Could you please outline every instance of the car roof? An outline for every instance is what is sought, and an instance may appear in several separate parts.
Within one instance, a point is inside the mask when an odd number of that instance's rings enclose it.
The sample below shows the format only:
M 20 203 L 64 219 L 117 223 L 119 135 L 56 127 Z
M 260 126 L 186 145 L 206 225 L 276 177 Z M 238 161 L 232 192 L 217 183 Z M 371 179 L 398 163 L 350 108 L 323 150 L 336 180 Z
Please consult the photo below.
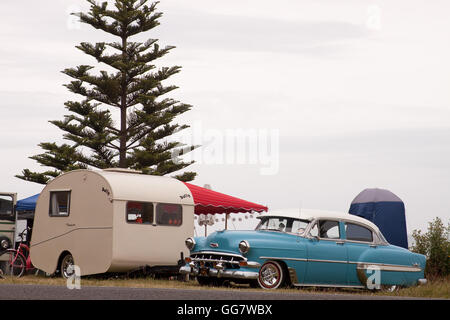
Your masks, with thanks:
M 331 211 L 311 209 L 283 209 L 275 210 L 264 213 L 259 216 L 260 218 L 273 216 L 278 217 L 287 217 L 294 218 L 311 221 L 315 219 L 332 219 L 352 221 L 366 225 L 379 232 L 379 228 L 374 224 L 370 221 L 361 217 L 347 213 Z

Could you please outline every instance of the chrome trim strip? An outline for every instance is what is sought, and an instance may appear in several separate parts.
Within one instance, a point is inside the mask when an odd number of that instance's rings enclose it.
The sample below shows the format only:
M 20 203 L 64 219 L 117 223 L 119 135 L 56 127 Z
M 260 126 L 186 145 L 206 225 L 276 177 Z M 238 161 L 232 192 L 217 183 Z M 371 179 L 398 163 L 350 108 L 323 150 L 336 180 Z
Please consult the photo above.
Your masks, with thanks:
M 312 259 L 308 259 L 308 262 L 317 262 L 334 263 L 338 263 L 345 264 L 349 263 L 347 261 L 337 260 L 328 260 Z
M 233 278 L 244 279 L 257 279 L 257 278 L 259 274 L 258 272 L 247 271 L 233 270 L 219 270 L 212 268 L 209 271 L 209 272 L 208 276 L 217 277 Z M 180 267 L 179 272 L 182 274 L 198 275 L 199 274 L 199 270 L 191 267 L 187 265 Z
M 240 261 L 235 261 L 220 259 L 216 259 L 198 258 L 192 258 L 191 256 L 191 260 L 194 261 L 212 262 L 219 263 L 226 263 L 238 265 Z
M 284 260 L 298 261 L 311 262 L 317 262 L 336 263 L 347 263 L 347 261 L 331 260 L 326 260 L 312 259 L 296 258 L 278 257 L 271 257 L 261 256 L 260 259 L 265 259 Z
M 324 284 L 308 284 L 294 283 L 293 285 L 297 287 L 305 286 L 306 287 L 325 287 L 344 288 L 357 288 L 361 289 L 365 288 L 364 286 L 352 285 L 342 285 Z
M 273 257 L 261 256 L 260 259 L 286 260 L 295 261 L 314 262 L 335 263 L 356 264 L 358 269 L 366 269 L 370 266 L 375 266 L 379 267 L 383 271 L 388 271 L 409 272 L 419 272 L 423 270 L 419 267 L 415 266 L 398 265 L 378 263 L 364 262 L 349 261 L 331 260 L 309 259 L 296 258 L 278 257 Z
M 307 262 L 308 260 L 309 259 L 296 258 L 280 257 L 270 257 L 262 256 L 258 258 L 261 259 L 269 259 L 284 260 L 301 261 Z
M 251 268 L 258 268 L 262 265 L 260 263 L 252 261 L 247 261 L 246 259 L 240 260 L 230 260 L 218 259 L 198 258 L 194 258 L 190 257 L 190 259 L 194 262 L 203 262 L 222 263 L 229 264 L 240 265 L 240 262 L 246 262 L 246 265 L 242 267 Z
M 246 266 L 244 267 L 251 268 L 257 268 L 261 267 L 261 264 L 257 262 L 249 261 L 248 261 Z
M 383 271 L 407 272 L 420 272 L 422 269 L 419 267 L 410 266 L 398 265 L 393 265 L 377 263 L 368 263 L 364 262 L 362 263 L 357 263 L 357 269 L 360 269 L 365 270 L 370 268 L 370 266 L 374 266 L 378 268 Z
M 198 251 L 196 252 L 191 252 L 190 256 L 197 254 L 214 255 L 231 256 L 241 258 L 245 260 L 247 259 L 243 256 L 238 254 L 234 254 L 220 251 Z
M 216 269 L 210 269 L 209 272 L 209 276 L 223 277 L 228 278 L 249 279 L 257 279 L 259 274 L 258 272 L 247 271 L 233 270 L 228 270 L 220 271 Z

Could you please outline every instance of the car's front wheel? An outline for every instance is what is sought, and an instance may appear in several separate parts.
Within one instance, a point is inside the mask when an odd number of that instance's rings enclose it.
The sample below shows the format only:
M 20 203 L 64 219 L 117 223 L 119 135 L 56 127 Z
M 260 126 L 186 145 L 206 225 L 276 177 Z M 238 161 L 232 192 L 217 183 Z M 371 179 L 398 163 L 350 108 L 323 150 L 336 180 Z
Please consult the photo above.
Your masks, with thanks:
M 285 279 L 285 273 L 283 268 L 279 262 L 273 261 L 269 261 L 264 263 L 259 272 L 257 280 L 260 287 L 264 289 L 276 289 L 280 287 L 283 283 Z

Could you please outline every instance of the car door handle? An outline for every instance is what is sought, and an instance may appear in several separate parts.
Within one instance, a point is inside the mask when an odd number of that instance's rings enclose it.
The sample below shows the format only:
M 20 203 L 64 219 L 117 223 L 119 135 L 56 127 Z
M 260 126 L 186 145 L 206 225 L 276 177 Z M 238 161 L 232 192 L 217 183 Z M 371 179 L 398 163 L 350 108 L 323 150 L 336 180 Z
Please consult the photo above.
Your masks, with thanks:
M 72 227 L 76 225 L 71 223 L 66 223 L 66 226 Z
M 342 245 L 346 242 L 342 241 L 336 241 L 336 244 L 341 245 Z

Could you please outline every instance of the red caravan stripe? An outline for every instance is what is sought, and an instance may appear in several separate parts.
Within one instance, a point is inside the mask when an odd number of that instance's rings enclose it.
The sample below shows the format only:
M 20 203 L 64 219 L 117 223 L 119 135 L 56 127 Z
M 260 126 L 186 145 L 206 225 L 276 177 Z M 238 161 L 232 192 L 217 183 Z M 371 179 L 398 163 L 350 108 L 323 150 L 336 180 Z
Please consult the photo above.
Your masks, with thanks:
M 203 188 L 198 186 L 183 182 L 189 189 L 193 195 L 195 206 L 195 214 L 206 214 L 210 213 L 213 214 L 226 213 L 249 212 L 254 211 L 259 212 L 268 211 L 267 207 L 221 193 Z

